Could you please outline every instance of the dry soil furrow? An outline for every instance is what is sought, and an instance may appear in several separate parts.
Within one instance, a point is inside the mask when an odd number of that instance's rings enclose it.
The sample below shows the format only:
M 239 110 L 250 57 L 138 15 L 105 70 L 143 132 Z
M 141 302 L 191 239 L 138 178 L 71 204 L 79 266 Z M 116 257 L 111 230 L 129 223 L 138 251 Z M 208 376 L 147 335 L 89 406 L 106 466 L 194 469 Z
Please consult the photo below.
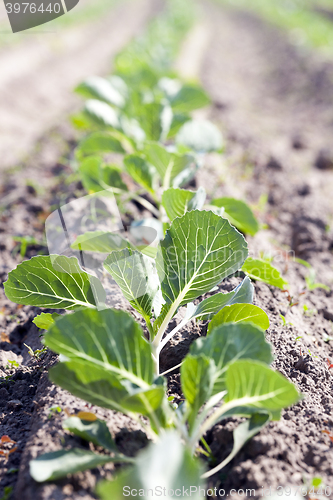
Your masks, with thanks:
M 133 36 L 139 33 L 152 13 L 160 8 L 160 3 L 149 0 L 127 0 L 118 4 L 100 19 L 90 24 L 85 24 L 62 30 L 56 33 L 46 33 L 31 35 L 31 40 L 22 45 L 14 46 L 2 50 L 0 54 L 0 169 L 4 169 L 17 163 L 32 152 L 36 142 L 79 104 L 72 91 L 80 81 L 89 75 L 107 73 L 110 69 L 112 58 Z

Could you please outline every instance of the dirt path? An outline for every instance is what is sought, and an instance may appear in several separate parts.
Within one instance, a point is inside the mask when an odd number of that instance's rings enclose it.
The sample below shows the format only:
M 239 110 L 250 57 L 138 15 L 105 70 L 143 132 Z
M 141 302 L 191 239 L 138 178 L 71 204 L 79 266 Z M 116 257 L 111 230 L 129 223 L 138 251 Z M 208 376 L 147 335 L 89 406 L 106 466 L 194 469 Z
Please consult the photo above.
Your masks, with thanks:
M 52 33 L 35 34 L 25 39 L 24 43 L 4 48 L 0 54 L 0 170 L 14 165 L 32 152 L 37 141 L 79 105 L 78 100 L 73 94 L 72 89 L 87 75 L 107 73 L 110 69 L 112 57 L 132 37 L 140 31 L 152 12 L 152 8 L 158 9 L 160 3 L 149 0 L 127 1 L 116 4 L 101 18 L 92 23 L 75 26 Z

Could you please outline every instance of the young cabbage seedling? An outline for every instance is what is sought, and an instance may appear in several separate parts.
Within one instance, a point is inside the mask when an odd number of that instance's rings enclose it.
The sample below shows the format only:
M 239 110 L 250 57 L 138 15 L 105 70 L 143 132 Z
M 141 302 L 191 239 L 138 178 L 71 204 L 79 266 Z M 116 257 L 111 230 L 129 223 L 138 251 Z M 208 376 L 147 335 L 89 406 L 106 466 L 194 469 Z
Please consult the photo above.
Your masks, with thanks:
M 226 323 L 216 321 L 206 337 L 202 337 L 193 342 L 181 368 L 181 386 L 185 401 L 178 407 L 170 403 L 165 393 L 166 381 L 164 377 L 155 375 L 151 346 L 144 338 L 140 327 L 128 313 L 111 309 L 101 311 L 84 309 L 58 319 L 46 334 L 45 342 L 48 347 L 62 356 L 62 361 L 49 372 L 51 380 L 73 394 L 93 404 L 124 413 L 145 425 L 139 415 L 147 416 L 152 426 L 146 428 L 147 433 L 156 444 L 150 446 L 150 454 L 155 446 L 161 452 L 155 458 L 157 468 L 167 452 L 166 436 L 175 436 L 182 449 L 174 448 L 175 453 L 184 453 L 193 460 L 198 470 L 202 468 L 194 456 L 200 454 L 199 443 L 209 429 L 218 422 L 231 416 L 241 416 L 248 418 L 234 430 L 234 446 L 230 455 L 218 466 L 201 476 L 205 478 L 222 469 L 236 454 L 248 439 L 255 435 L 271 419 L 279 419 L 281 409 L 295 403 L 299 396 L 294 386 L 281 375 L 270 368 L 272 358 L 271 347 L 265 339 L 264 331 L 250 322 Z M 38 481 L 54 479 L 112 461 L 125 462 L 131 460 L 118 454 L 114 446 L 109 444 L 109 435 L 100 421 L 84 422 L 75 416 L 64 422 L 64 427 L 78 435 L 112 451 L 113 455 L 99 455 L 86 450 L 62 450 L 44 455 L 31 462 L 30 469 L 33 478 Z M 141 454 L 134 461 L 134 467 L 139 467 L 141 460 Z M 133 477 L 140 482 L 141 472 L 138 477 L 134 471 Z M 238 305 L 231 305 L 228 316 Z
M 226 220 L 212 212 L 194 210 L 174 219 L 158 249 L 156 260 L 148 257 L 131 246 L 112 252 L 104 262 L 104 267 L 113 277 L 130 303 L 145 318 L 149 341 L 140 327 L 129 314 L 111 309 L 97 310 L 103 296 L 102 286 L 99 281 L 81 270 L 76 259 L 62 256 L 36 257 L 19 265 L 9 276 L 4 288 L 8 297 L 20 303 L 79 311 L 60 317 L 43 317 L 51 326 L 45 336 L 45 345 L 62 356 L 62 361 L 50 371 L 51 380 L 89 403 L 122 412 L 141 422 L 139 415 L 148 416 L 150 423 L 146 433 L 155 441 L 166 429 L 174 429 L 183 441 L 189 457 L 195 453 L 202 437 L 217 422 L 231 415 L 242 415 L 251 419 L 235 433 L 235 445 L 230 460 L 245 442 L 271 418 L 278 418 L 280 409 L 295 402 L 298 396 L 295 387 L 268 366 L 272 359 L 270 345 L 265 340 L 263 328 L 268 326 L 267 318 L 261 310 L 251 305 L 253 288 L 248 276 L 233 292 L 213 294 L 196 305 L 192 302 L 210 291 L 226 277 L 236 272 L 243 264 L 247 256 L 247 246 L 243 236 Z M 166 395 L 166 381 L 159 371 L 159 355 L 166 343 L 192 318 L 209 318 L 215 315 L 206 337 L 195 341 L 181 366 L 181 381 L 185 402 L 178 409 L 171 406 Z M 32 463 L 31 474 L 38 480 L 44 480 L 112 461 L 127 461 L 126 457 L 86 455 L 86 451 L 74 452 L 68 457 L 65 450 L 51 457 L 46 456 L 44 466 L 40 468 L 43 457 Z M 170 322 L 180 307 L 186 305 L 186 316 L 170 333 L 166 332 Z M 69 458 L 74 467 L 64 466 Z M 257 322 L 261 329 L 250 322 Z
M 194 318 L 207 319 L 227 305 L 237 302 L 252 302 L 253 290 L 249 279 L 245 279 L 241 285 L 228 294 L 219 293 L 205 299 L 197 306 L 193 305 L 194 300 L 208 292 L 225 278 L 236 272 L 243 264 L 247 256 L 247 245 L 242 235 L 223 218 L 211 212 L 194 210 L 174 220 L 157 250 L 156 262 L 150 259 L 137 251 L 126 248 L 120 251 L 111 253 L 104 263 L 105 268 L 119 285 L 124 295 L 135 309 L 144 317 L 147 325 L 155 366 L 155 374 L 159 375 L 159 355 L 166 343 L 189 321 Z M 164 338 L 168 325 L 180 307 L 187 304 L 187 311 L 184 319 Z
M 155 363 L 155 375 L 159 374 L 159 355 L 166 343 L 189 321 L 194 318 L 207 319 L 227 305 L 239 302 L 251 303 L 253 296 L 253 287 L 248 277 L 233 291 L 226 294 L 218 293 L 201 301 L 197 306 L 192 302 L 210 291 L 224 279 L 239 270 L 247 256 L 247 245 L 243 236 L 225 219 L 209 211 L 194 210 L 173 221 L 158 249 L 156 259 L 148 257 L 131 246 L 113 252 L 105 259 L 104 266 L 120 287 L 125 297 L 130 303 L 143 317 L 146 323 Z M 105 293 L 98 279 L 82 271 L 75 257 L 40 256 L 22 263 L 10 273 L 5 286 L 7 297 L 21 304 L 26 304 L 57 309 L 61 308 L 71 310 L 81 307 L 96 308 L 98 303 L 105 301 Z M 168 325 L 180 307 L 187 304 L 187 311 L 184 319 L 164 338 Z M 47 318 L 43 317 L 43 324 L 52 324 L 53 319 L 50 314 Z
M 226 294 L 218 293 L 205 299 L 195 306 L 193 301 L 209 292 L 226 277 L 231 275 L 241 268 L 253 276 L 261 261 L 247 258 L 247 245 L 243 236 L 224 218 L 210 211 L 194 210 L 181 214 L 191 206 L 187 202 L 183 207 L 180 203 L 175 209 L 181 216 L 176 216 L 157 250 L 148 246 L 141 252 L 118 234 L 98 232 L 85 234 L 77 238 L 76 244 L 80 250 L 100 251 L 104 253 L 109 249 L 113 250 L 104 262 L 104 268 L 114 279 L 120 287 L 125 297 L 130 303 L 144 318 L 148 331 L 148 339 L 152 346 L 155 363 L 155 373 L 159 374 L 159 356 L 162 349 L 174 335 L 192 319 L 209 319 L 224 307 L 236 303 L 251 303 L 253 298 L 253 287 L 248 277 L 234 290 Z M 16 302 L 22 304 L 58 309 L 74 310 L 81 307 L 96 308 L 105 307 L 105 292 L 100 281 L 95 277 L 82 270 L 76 258 L 52 255 L 35 257 L 21 264 L 11 272 L 5 286 L 7 297 Z M 57 319 L 57 314 L 43 313 L 34 320 L 38 327 L 47 329 Z M 171 332 L 167 332 L 168 326 L 180 307 L 187 305 L 186 315 Z M 271 272 L 275 270 L 263 262 L 265 271 Z M 265 279 L 265 275 L 260 274 L 260 279 Z

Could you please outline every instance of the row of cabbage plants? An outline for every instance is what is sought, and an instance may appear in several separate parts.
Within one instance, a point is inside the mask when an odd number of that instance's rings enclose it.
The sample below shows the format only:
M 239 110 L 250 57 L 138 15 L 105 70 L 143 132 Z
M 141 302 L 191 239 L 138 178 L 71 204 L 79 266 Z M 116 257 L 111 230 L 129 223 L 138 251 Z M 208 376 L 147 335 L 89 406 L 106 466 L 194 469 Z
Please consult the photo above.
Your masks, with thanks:
M 37 481 L 51 480 L 111 462 L 130 464 L 114 480 L 101 482 L 96 490 L 101 499 L 122 498 L 124 491 L 164 488 L 171 490 L 190 488 L 196 499 L 206 478 L 222 469 L 249 439 L 271 419 L 279 419 L 281 410 L 300 399 L 296 387 L 270 367 L 273 360 L 271 345 L 264 339 L 269 322 L 266 312 L 252 304 L 254 290 L 251 277 L 282 288 L 287 284 L 270 263 L 248 257 L 248 246 L 243 234 L 256 234 L 259 225 L 251 209 L 241 200 L 221 198 L 206 202 L 206 192 L 200 187 L 195 191 L 186 189 L 204 163 L 205 155 L 213 151 L 222 152 L 223 142 L 219 130 L 210 121 L 193 119 L 192 112 L 209 104 L 209 97 L 197 83 L 183 82 L 171 68 L 179 44 L 192 22 L 188 2 L 170 0 L 167 11 L 153 21 L 145 34 L 135 40 L 117 56 L 113 74 L 108 78 L 90 77 L 77 87 L 77 91 L 86 98 L 83 110 L 72 119 L 82 133 L 72 163 L 89 195 L 69 210 L 59 209 L 46 226 L 50 255 L 33 257 L 10 272 L 5 287 L 6 296 L 16 303 L 58 310 L 54 313 L 43 312 L 34 319 L 36 325 L 45 330 L 44 344 L 60 356 L 60 362 L 48 372 L 53 382 L 91 404 L 121 412 L 140 422 L 152 443 L 134 458 L 120 454 L 105 422 L 89 415 L 84 418 L 72 415 L 63 422 L 63 428 L 105 450 L 102 454 L 81 448 L 64 449 L 40 456 L 30 463 L 31 476 Z M 194 341 L 184 359 L 165 373 L 160 370 L 160 354 L 177 332 L 194 319 L 198 321 L 209 321 L 207 335 Z M 201 458 L 206 455 L 211 468 L 214 460 L 204 436 L 215 424 L 230 416 L 247 417 L 235 430 L 233 451 L 223 462 L 206 471 Z M 141 322 L 127 312 L 110 307 L 110 290 L 103 284 L 109 275 L 132 308 L 143 317 Z M 179 406 L 167 397 L 167 374 L 180 368 L 180 381 L 184 400 Z M 220 282 L 237 273 L 244 278 L 235 289 L 227 293 L 217 292 Z M 125 217 L 131 218 L 127 228 L 115 231 Z M 138 207 L 146 215 L 138 221 L 134 219 Z M 185 305 L 181 319 L 174 320 Z M 179 356 L 175 345 L 175 361 Z

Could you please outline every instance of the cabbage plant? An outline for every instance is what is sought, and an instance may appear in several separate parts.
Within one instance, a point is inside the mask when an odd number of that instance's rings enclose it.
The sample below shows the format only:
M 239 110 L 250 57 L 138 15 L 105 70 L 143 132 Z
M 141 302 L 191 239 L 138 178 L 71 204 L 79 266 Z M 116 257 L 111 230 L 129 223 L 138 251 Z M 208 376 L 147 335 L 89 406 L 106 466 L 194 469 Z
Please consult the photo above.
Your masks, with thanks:
M 212 212 L 193 210 L 174 220 L 160 244 L 155 260 L 129 246 L 112 252 L 104 262 L 105 270 L 111 274 L 132 306 L 145 319 L 145 331 L 127 312 L 101 307 L 102 284 L 81 270 L 75 257 L 35 257 L 21 264 L 11 272 L 5 286 L 7 297 L 19 303 L 67 310 L 71 313 L 55 318 L 48 316 L 50 326 L 44 338 L 45 345 L 62 356 L 60 362 L 49 373 L 51 380 L 73 394 L 95 405 L 122 412 L 139 421 L 146 429 L 148 436 L 161 447 L 166 433 L 176 433 L 181 443 L 180 456 L 197 456 L 202 450 L 202 438 L 211 427 L 228 416 L 237 415 L 249 418 L 234 433 L 234 450 L 229 458 L 223 461 L 221 468 L 235 455 L 242 445 L 270 419 L 278 419 L 281 409 L 297 401 L 298 394 L 294 386 L 269 367 L 272 360 L 271 348 L 265 339 L 264 330 L 268 326 L 267 317 L 261 309 L 252 305 L 253 287 L 248 276 L 230 293 L 218 293 L 202 298 L 224 279 L 239 270 L 247 258 L 247 245 L 244 238 L 227 220 Z M 31 473 L 37 481 L 51 479 L 111 461 L 134 462 L 118 453 L 103 422 L 90 423 L 77 419 L 63 424 L 72 432 L 108 449 L 108 455 L 77 449 L 63 450 L 40 457 L 31 463 Z M 195 340 L 180 367 L 181 385 L 185 400 L 180 406 L 172 404 L 166 396 L 166 373 L 160 373 L 159 360 L 162 349 L 190 319 L 212 319 L 207 336 Z M 185 317 L 170 331 L 169 325 L 179 309 L 186 305 Z M 202 467 L 192 458 L 194 470 Z M 133 465 L 140 469 L 140 455 Z M 139 416 L 149 418 L 148 426 Z M 104 485 L 105 491 L 116 486 Z

